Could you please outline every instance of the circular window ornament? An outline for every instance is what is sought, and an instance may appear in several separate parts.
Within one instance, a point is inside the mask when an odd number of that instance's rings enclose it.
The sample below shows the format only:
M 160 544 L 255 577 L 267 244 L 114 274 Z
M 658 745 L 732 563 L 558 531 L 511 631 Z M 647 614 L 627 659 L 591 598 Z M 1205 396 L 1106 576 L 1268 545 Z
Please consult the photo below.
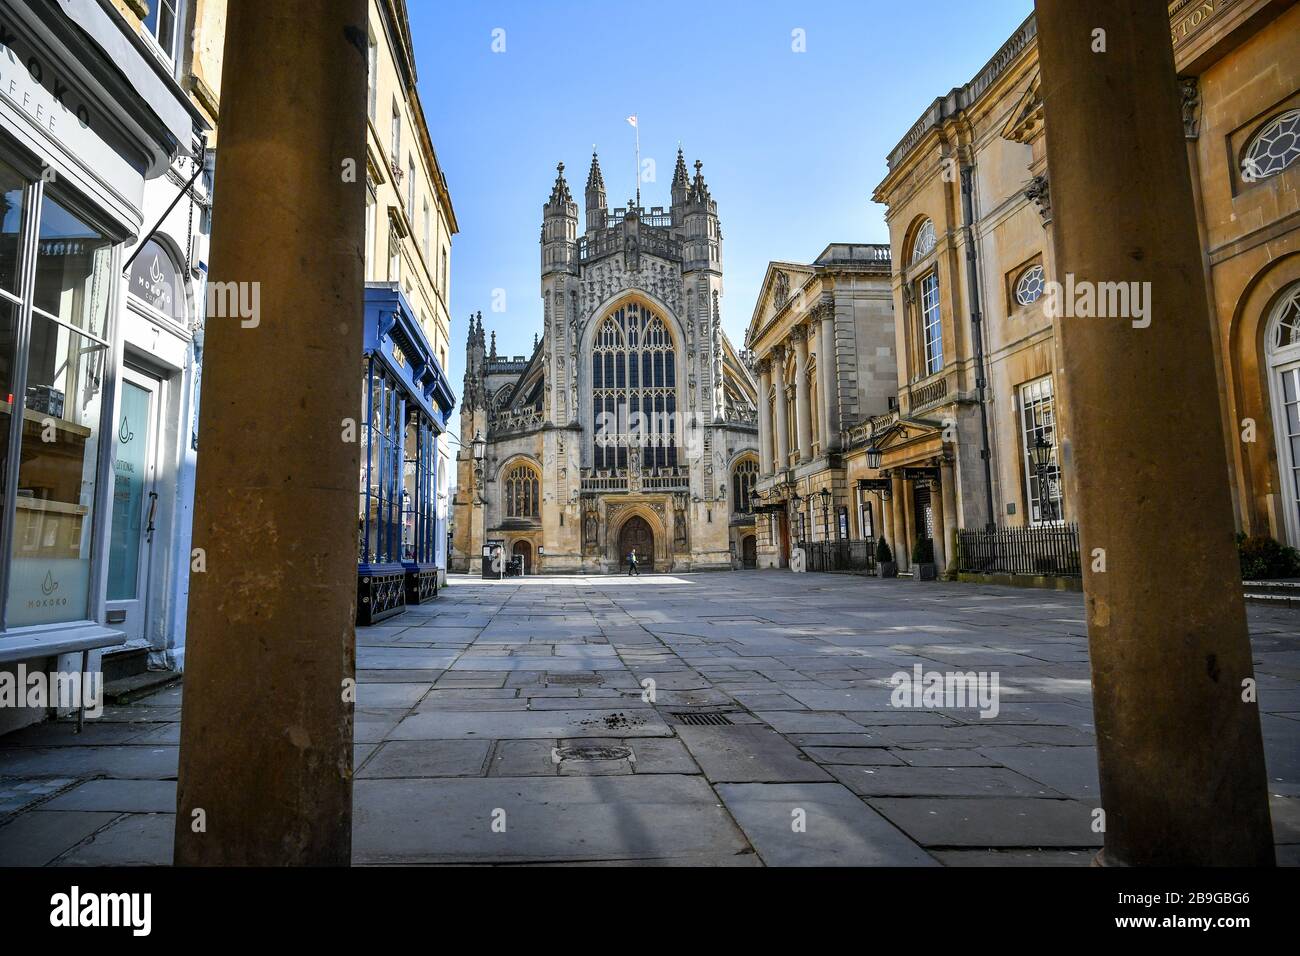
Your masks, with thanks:
M 937 240 L 935 231 L 932 221 L 926 220 L 918 230 L 912 249 L 911 262 L 916 262 L 928 254 L 935 248 Z
M 1300 156 L 1300 109 L 1292 109 L 1278 116 L 1265 125 L 1251 142 L 1242 161 L 1241 176 L 1244 181 L 1252 182 L 1276 175 L 1294 163 Z
M 1034 265 L 1023 271 L 1017 280 L 1015 287 L 1014 294 L 1017 303 L 1022 306 L 1027 306 L 1038 300 L 1043 295 L 1045 288 L 1045 278 L 1044 271 L 1041 265 Z

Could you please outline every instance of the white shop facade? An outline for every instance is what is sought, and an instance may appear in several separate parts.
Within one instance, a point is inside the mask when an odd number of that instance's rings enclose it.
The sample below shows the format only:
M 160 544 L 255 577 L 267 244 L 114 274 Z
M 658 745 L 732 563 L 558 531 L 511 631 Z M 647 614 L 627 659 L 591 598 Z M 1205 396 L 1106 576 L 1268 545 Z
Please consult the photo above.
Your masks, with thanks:
M 185 301 L 192 297 L 184 275 L 174 268 L 181 252 L 165 237 L 150 238 L 128 270 L 126 261 L 152 228 L 145 184 L 161 181 L 194 150 L 196 115 L 176 85 L 151 61 L 121 17 L 95 0 L 59 0 L 49 3 L 0 5 L 0 672 L 97 669 L 101 654 L 151 640 L 141 600 L 149 594 L 149 565 L 160 560 L 144 542 L 159 539 L 159 518 L 167 515 L 164 537 L 174 535 L 176 507 L 159 493 L 182 476 L 181 456 L 164 457 L 169 440 L 163 419 L 185 422 L 193 397 L 177 402 L 192 378 L 192 336 L 173 334 L 186 326 L 187 302 L 169 301 L 165 286 Z M 47 712 L 0 701 L 0 733 L 43 718 Z M 132 279 L 143 276 L 154 281 L 132 291 Z M 175 379 L 176 395 L 163 387 Z

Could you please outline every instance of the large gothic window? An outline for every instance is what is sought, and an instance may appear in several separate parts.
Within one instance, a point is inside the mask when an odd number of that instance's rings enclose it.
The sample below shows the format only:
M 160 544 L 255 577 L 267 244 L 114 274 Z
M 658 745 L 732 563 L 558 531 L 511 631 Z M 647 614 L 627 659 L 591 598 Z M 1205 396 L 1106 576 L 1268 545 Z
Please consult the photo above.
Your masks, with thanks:
M 594 467 L 599 470 L 620 470 L 628 468 L 629 449 L 638 448 L 642 469 L 675 467 L 678 463 L 675 346 L 663 318 L 642 305 L 630 302 L 606 317 L 597 329 L 592 348 L 592 423 Z
M 745 458 L 736 465 L 732 475 L 733 507 L 733 513 L 749 513 L 751 509 L 750 496 L 754 489 L 758 474 L 758 463 L 756 459 L 750 458 Z
M 504 484 L 505 509 L 507 518 L 536 518 L 539 514 L 539 481 L 536 470 L 529 465 L 521 463 L 515 466 L 507 473 Z

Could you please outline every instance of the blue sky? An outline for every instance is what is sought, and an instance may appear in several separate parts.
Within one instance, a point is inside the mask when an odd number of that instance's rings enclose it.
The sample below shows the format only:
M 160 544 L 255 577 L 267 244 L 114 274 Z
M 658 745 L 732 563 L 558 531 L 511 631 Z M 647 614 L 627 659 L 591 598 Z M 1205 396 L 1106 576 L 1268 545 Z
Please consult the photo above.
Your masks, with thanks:
M 480 309 L 503 354 L 526 354 L 541 326 L 539 247 L 541 212 L 562 159 L 574 197 L 581 201 L 593 143 L 598 146 L 611 206 L 625 204 L 635 188 L 634 132 L 624 117 L 639 115 L 642 160 L 655 160 L 657 182 L 641 184 L 643 206 L 666 205 L 679 140 L 691 165 L 698 157 L 718 207 L 724 235 L 724 328 L 739 346 L 768 262 L 775 259 L 809 262 L 831 241 L 887 242 L 883 211 L 870 196 L 886 172 L 885 157 L 934 98 L 969 80 L 1031 11 L 1033 0 L 712 0 L 637 2 L 633 0 L 408 0 L 422 101 L 461 228 L 452 246 L 452 352 L 449 373 L 458 392 L 463 374 L 467 315 Z M 505 312 L 492 312 L 493 289 L 505 289 Z M 493 52 L 494 30 L 504 30 L 505 52 Z M 793 52 L 795 29 L 806 37 L 806 52 Z

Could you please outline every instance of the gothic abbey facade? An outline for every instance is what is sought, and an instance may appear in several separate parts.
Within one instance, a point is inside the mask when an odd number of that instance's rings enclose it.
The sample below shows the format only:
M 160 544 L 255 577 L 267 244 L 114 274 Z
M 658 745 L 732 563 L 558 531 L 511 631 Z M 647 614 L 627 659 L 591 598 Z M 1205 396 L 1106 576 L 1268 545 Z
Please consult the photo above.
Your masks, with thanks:
M 493 331 L 489 345 L 480 314 L 470 325 L 462 403 L 452 570 L 477 570 L 485 547 L 500 544 L 507 555 L 521 556 L 529 573 L 589 573 L 617 570 L 634 547 L 642 569 L 685 571 L 753 566 L 755 544 L 750 495 L 758 470 L 756 386 L 747 355 L 737 352 L 721 328 L 722 238 L 718 213 L 697 161 L 691 179 L 679 149 L 668 210 L 629 201 L 625 208 L 607 209 L 604 179 L 594 153 L 585 192 L 584 229 L 561 162 L 549 201 L 543 207 L 541 270 L 544 328 L 530 356 L 498 356 Z M 481 462 L 472 453 L 477 436 L 484 453 Z

